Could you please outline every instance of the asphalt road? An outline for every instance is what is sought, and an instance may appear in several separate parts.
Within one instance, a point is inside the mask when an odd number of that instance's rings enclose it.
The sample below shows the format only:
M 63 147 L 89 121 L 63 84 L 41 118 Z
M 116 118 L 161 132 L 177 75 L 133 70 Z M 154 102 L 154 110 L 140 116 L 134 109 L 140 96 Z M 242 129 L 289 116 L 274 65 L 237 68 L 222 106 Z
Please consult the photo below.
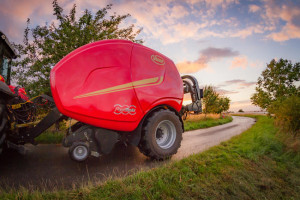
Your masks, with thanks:
M 44 190 L 63 189 L 68 189 L 87 184 L 87 182 L 98 183 L 111 178 L 127 176 L 142 169 L 147 169 L 159 166 L 170 161 L 159 162 L 157 161 L 152 161 L 139 152 L 138 148 L 131 146 L 126 146 L 123 144 L 117 144 L 112 152 L 108 155 L 97 158 L 91 158 L 83 163 L 78 163 L 71 160 L 68 155 L 68 150 L 60 145 L 47 145 L 27 146 L 28 152 L 26 155 L 20 155 L 15 152 L 7 152 L 0 156 L 0 187 L 5 189 L 14 188 L 18 188 L 22 186 L 29 189 L 40 189 Z M 183 139 L 182 144 L 177 154 L 172 157 L 172 160 L 178 160 L 194 153 L 200 152 L 229 139 L 233 136 L 241 133 L 249 128 L 255 123 L 254 119 L 243 117 L 234 117 L 233 122 L 215 127 L 187 132 L 183 133 Z

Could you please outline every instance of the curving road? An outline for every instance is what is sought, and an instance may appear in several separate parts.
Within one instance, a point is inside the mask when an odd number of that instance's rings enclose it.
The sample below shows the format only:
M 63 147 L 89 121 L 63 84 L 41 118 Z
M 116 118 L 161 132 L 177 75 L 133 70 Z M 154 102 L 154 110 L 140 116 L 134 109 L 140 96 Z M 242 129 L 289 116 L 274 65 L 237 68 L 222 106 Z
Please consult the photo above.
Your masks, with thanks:
M 4 188 L 17 188 L 20 186 L 31 189 L 45 189 L 50 190 L 63 188 L 68 189 L 83 185 L 90 181 L 94 183 L 103 181 L 113 177 L 121 177 L 126 176 L 142 169 L 154 168 L 169 161 L 162 162 L 152 161 L 139 152 L 138 148 L 131 146 L 126 146 L 123 144 L 117 144 L 113 151 L 108 155 L 97 158 L 90 158 L 84 163 L 77 163 L 71 160 L 68 155 L 68 150 L 60 145 L 39 145 L 35 146 L 27 145 L 28 153 L 24 156 L 14 152 L 8 152 L 0 156 L 0 187 Z M 204 129 L 191 131 L 183 133 L 183 139 L 182 144 L 177 154 L 172 157 L 172 160 L 178 160 L 194 153 L 200 152 L 231 138 L 233 136 L 241 133 L 251 127 L 255 122 L 253 118 L 239 117 L 234 117 L 233 122 L 215 127 Z

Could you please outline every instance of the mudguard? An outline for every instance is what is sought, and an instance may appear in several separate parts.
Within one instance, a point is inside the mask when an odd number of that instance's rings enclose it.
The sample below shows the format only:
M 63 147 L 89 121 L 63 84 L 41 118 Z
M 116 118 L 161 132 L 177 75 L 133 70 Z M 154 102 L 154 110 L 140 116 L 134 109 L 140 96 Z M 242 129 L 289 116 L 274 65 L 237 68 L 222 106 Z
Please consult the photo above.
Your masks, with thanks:
M 9 99 L 18 96 L 14 94 L 13 94 L 10 89 L 6 83 L 0 81 L 0 96 L 5 99 Z

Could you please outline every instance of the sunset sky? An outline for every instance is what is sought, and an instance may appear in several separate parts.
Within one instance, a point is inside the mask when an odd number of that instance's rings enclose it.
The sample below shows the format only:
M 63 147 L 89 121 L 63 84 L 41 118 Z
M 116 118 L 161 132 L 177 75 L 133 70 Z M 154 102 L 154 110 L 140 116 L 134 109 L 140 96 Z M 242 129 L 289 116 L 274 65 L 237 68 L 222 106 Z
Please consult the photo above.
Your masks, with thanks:
M 113 3 L 112 12 L 119 14 L 132 14 L 124 25 L 134 24 L 138 27 L 143 27 L 143 32 L 138 36 L 145 41 L 144 45 L 154 49 L 164 54 L 173 60 L 182 74 L 192 74 L 198 79 L 200 86 L 212 84 L 218 91 L 229 97 L 232 101 L 230 110 L 235 111 L 241 108 L 246 111 L 260 110 L 250 104 L 250 97 L 255 91 L 255 84 L 259 76 L 271 59 L 277 59 L 281 58 L 288 59 L 293 62 L 300 62 L 300 0 L 247 0 L 167 0 L 163 1 L 149 0 L 132 1 L 126 0 L 59 0 L 59 4 L 63 7 L 67 14 L 74 3 L 76 3 L 79 16 L 86 7 L 94 13 L 108 4 Z M 23 38 L 23 32 L 26 25 L 26 19 L 30 17 L 32 28 L 39 24 L 43 25 L 55 21 L 52 8 L 52 0 L 0 0 L 0 28 L 9 38 L 13 42 L 21 42 Z

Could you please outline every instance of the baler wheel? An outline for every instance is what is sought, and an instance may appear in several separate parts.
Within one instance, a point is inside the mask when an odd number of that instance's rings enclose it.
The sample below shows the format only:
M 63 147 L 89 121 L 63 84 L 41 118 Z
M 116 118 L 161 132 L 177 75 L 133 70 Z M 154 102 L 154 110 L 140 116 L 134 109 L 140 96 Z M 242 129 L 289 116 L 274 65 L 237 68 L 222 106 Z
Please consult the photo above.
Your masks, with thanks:
M 144 128 L 143 126 L 142 138 L 140 143 L 138 147 L 141 152 L 145 155 L 154 159 L 159 160 L 163 160 L 168 158 L 177 153 L 177 151 L 181 144 L 182 136 L 182 131 L 183 133 L 181 122 L 178 116 L 173 112 L 169 110 L 159 110 L 152 115 L 147 119 Z
M 82 142 L 74 142 L 69 149 L 69 155 L 74 161 L 81 162 L 85 161 L 89 156 L 90 155 L 90 151 L 89 147 L 86 143 Z
M 7 129 L 8 125 L 7 113 L 5 104 L 3 100 L 1 98 L 0 100 L 0 154 L 1 154 L 3 149 L 5 137 L 6 137 L 6 133 L 5 133 Z

